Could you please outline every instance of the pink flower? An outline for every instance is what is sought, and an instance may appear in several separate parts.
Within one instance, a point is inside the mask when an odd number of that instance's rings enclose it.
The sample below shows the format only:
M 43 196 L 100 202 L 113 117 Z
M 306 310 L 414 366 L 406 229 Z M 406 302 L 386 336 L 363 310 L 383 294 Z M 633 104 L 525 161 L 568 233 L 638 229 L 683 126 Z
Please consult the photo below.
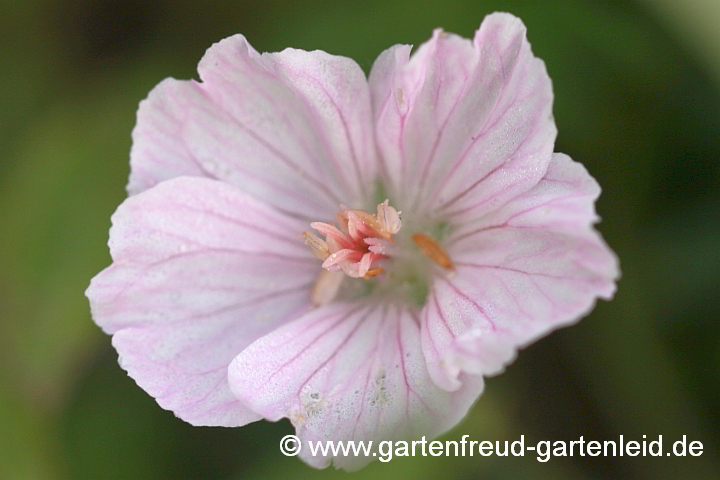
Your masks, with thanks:
M 390 440 L 437 436 L 460 422 L 483 389 L 483 376 L 497 374 L 513 359 L 516 350 L 590 312 L 597 298 L 612 298 L 618 273 L 617 259 L 591 225 L 598 220 L 593 205 L 601 190 L 583 166 L 553 151 L 556 129 L 552 115 L 553 90 L 543 62 L 533 56 L 521 21 L 507 13 L 487 16 L 472 41 L 438 30 L 410 56 L 411 46 L 397 45 L 379 55 L 367 80 L 355 61 L 321 52 L 296 50 L 259 54 L 238 34 L 211 47 L 198 65 L 201 82 L 166 79 L 140 105 L 131 154 L 130 196 L 115 212 L 109 241 L 113 264 L 94 278 L 87 292 L 95 321 L 112 336 L 123 368 L 162 406 L 193 425 L 240 426 L 262 418 L 274 421 L 289 417 L 302 440 Z M 373 457 L 313 457 L 305 447 L 299 456 L 315 467 L 360 468 Z

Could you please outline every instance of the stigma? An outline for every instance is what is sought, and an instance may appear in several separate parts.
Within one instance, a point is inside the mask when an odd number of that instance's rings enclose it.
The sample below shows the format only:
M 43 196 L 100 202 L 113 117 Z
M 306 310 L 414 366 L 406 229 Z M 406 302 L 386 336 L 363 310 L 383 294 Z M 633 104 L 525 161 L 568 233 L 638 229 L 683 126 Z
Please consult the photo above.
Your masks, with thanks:
M 390 201 L 386 200 L 377 206 L 377 214 L 372 214 L 364 210 L 350 209 L 343 206 L 337 214 L 335 223 L 312 222 L 310 226 L 320 234 L 308 230 L 303 233 L 306 245 L 310 246 L 317 259 L 323 260 L 322 267 L 329 272 L 341 272 L 348 277 L 369 279 L 384 272 L 384 269 L 377 267 L 377 262 L 389 256 L 394 242 L 393 236 L 401 229 L 400 212 L 388 205 Z

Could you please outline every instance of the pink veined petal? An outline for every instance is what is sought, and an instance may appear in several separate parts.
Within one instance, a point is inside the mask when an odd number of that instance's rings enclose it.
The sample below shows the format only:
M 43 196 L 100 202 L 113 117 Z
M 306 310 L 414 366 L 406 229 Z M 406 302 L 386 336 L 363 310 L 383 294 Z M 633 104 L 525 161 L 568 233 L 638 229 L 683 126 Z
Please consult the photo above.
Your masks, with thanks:
M 231 185 L 203 178 L 185 177 L 166 181 L 151 189 L 127 199 L 114 214 L 110 237 L 113 264 L 95 277 L 87 291 L 94 320 L 108 333 L 113 334 L 113 343 L 119 354 L 121 367 L 164 408 L 193 425 L 240 426 L 260 418 L 231 394 L 227 381 L 227 368 L 233 358 L 249 344 L 278 326 L 297 317 L 310 308 L 311 290 L 317 274 L 317 262 L 297 236 L 302 224 L 243 194 Z
M 350 59 L 317 51 L 311 52 L 289 49 L 282 52 L 259 55 L 240 34 L 213 45 L 199 63 L 198 69 L 202 82 L 168 79 L 160 83 L 140 105 L 131 154 L 131 174 L 128 189 L 132 195 L 163 181 L 181 175 L 205 176 L 234 184 L 246 192 L 281 210 L 312 220 L 331 218 L 339 203 L 358 203 L 375 175 L 374 138 L 368 85 L 360 67 Z
M 619 271 L 616 257 L 592 226 L 597 219 L 593 205 L 601 190 L 582 165 L 561 154 L 555 154 L 544 177 L 534 188 L 511 201 L 497 211 L 453 233 L 446 244 L 456 268 L 455 276 L 437 276 L 426 306 L 421 315 L 423 350 L 427 359 L 429 372 L 437 384 L 450 392 L 460 387 L 458 376 L 461 372 L 490 375 L 500 372 L 514 357 L 515 351 L 555 329 L 575 322 L 590 311 L 597 298 L 610 299 L 614 293 Z
M 582 236 L 589 235 L 594 237 L 596 233 L 592 227 L 599 219 L 595 211 L 595 203 L 601 192 L 599 185 L 582 164 L 575 162 L 567 155 L 560 153 L 554 153 L 547 171 L 542 180 L 531 190 L 515 198 L 501 208 L 476 220 L 463 225 L 456 231 L 451 242 L 456 243 L 464 242 L 467 238 L 482 232 L 510 227 L 542 229 Z
M 299 93 L 310 107 L 317 131 L 322 132 L 332 165 L 336 169 L 343 188 L 350 188 L 349 200 L 364 199 L 365 193 L 375 180 L 377 166 L 370 94 L 366 76 L 357 63 L 349 58 L 329 54 L 318 50 L 310 52 L 289 48 L 281 52 L 266 54 L 278 74 Z
M 374 440 L 376 447 L 380 440 L 417 439 L 423 435 L 434 437 L 449 429 L 463 418 L 484 387 L 480 376 L 462 376 L 463 387 L 452 393 L 441 390 L 429 378 L 421 348 L 418 322 L 409 311 L 397 307 L 339 303 L 316 310 L 258 340 L 241 353 L 233 362 L 229 370 L 230 385 L 234 394 L 256 412 L 272 422 L 287 417 L 292 421 L 303 444 L 300 457 L 314 467 L 326 467 L 332 462 L 338 468 L 357 470 L 377 457 L 350 456 L 323 457 L 310 455 L 309 441 Z
M 441 215 L 445 218 L 473 219 L 493 210 L 535 185 L 545 173 L 554 145 L 556 130 L 552 115 L 552 87 L 543 62 L 533 56 L 523 23 L 511 14 L 496 13 L 486 17 L 472 42 L 437 29 L 430 41 L 420 46 L 411 57 L 407 46 L 396 46 L 383 52 L 374 64 L 370 77 L 378 147 L 382 154 L 384 170 L 407 212 L 420 212 Z

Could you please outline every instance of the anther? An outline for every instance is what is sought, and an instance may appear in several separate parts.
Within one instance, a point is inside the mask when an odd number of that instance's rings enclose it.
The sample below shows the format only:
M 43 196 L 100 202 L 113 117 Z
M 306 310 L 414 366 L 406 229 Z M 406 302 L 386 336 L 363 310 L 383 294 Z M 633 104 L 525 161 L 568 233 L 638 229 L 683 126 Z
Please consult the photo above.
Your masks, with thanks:
M 449 269 L 455 269 L 450 256 L 446 250 L 434 239 L 422 233 L 417 233 L 412 236 L 413 241 L 414 241 L 425 255 L 444 268 Z

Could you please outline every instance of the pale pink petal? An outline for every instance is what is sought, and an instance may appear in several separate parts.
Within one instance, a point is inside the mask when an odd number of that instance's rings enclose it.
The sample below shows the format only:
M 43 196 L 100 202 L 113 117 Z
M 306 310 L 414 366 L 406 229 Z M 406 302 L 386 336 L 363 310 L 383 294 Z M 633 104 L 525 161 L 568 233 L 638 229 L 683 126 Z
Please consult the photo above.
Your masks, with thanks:
M 601 190 L 582 165 L 561 154 L 555 154 L 544 178 L 532 189 L 486 217 L 453 233 L 446 244 L 456 268 L 452 275 L 436 275 L 433 289 L 421 317 L 423 346 L 431 376 L 442 388 L 453 390 L 459 387 L 458 374 L 462 371 L 488 375 L 498 373 L 514 356 L 516 350 L 557 328 L 577 321 L 591 310 L 597 298 L 610 299 L 615 291 L 615 282 L 619 275 L 617 259 L 591 225 L 597 220 L 593 205 Z
M 330 160 L 343 186 L 352 189 L 350 192 L 342 191 L 348 199 L 343 202 L 365 198 L 368 188 L 374 186 L 377 164 L 374 137 L 374 129 L 369 88 L 365 74 L 354 60 L 317 50 L 311 52 L 295 49 L 287 49 L 281 52 L 265 54 L 277 72 L 306 102 L 313 117 L 315 129 L 322 133 L 322 139 L 327 142 L 326 149 Z
M 453 239 L 455 243 L 463 241 L 468 237 L 484 231 L 509 227 L 544 229 L 576 235 L 597 235 L 591 226 L 599 220 L 595 210 L 595 202 L 601 192 L 599 185 L 582 164 L 575 162 L 567 155 L 560 153 L 554 153 L 547 171 L 542 180 L 531 190 L 515 198 L 501 208 L 472 222 L 465 223 L 456 231 Z
M 87 292 L 94 320 L 107 332 L 113 335 L 113 344 L 119 353 L 121 365 L 138 384 L 155 398 L 161 406 L 194 425 L 239 426 L 260 418 L 231 395 L 227 381 L 227 368 L 231 360 L 251 342 L 282 324 L 299 316 L 310 308 L 311 290 L 318 271 L 317 261 L 298 236 L 304 225 L 241 193 L 233 186 L 209 179 L 185 177 L 164 182 L 125 201 L 114 214 L 110 242 L 113 264 L 93 279 Z
M 384 51 L 379 55 L 373 64 L 369 77 L 369 82 L 374 116 L 376 124 L 376 135 L 378 148 L 382 154 L 379 160 L 387 183 L 386 187 L 394 199 L 399 199 L 404 176 L 408 170 L 407 159 L 404 149 L 404 129 L 409 108 L 408 98 L 402 85 L 412 49 L 412 45 L 396 45 Z
M 478 376 L 462 376 L 463 386 L 453 394 L 439 389 L 429 378 L 420 343 L 420 329 L 416 318 L 408 311 L 392 306 L 334 303 L 310 313 L 258 340 L 241 353 L 231 364 L 229 376 L 232 391 L 253 410 L 272 422 L 288 416 L 304 444 L 300 456 L 313 467 L 326 467 L 332 462 L 336 467 L 353 470 L 361 467 L 376 457 L 339 456 L 332 458 L 311 455 L 308 442 L 331 440 L 375 440 L 375 447 L 380 440 L 418 439 L 423 435 L 434 437 L 449 429 L 462 419 L 482 390 L 482 379 Z
M 378 146 L 383 156 L 384 170 L 396 195 L 403 200 L 397 203 L 408 213 L 438 214 L 446 218 L 475 218 L 493 210 L 537 183 L 544 173 L 550 160 L 556 134 L 552 113 L 552 87 L 543 62 L 533 56 L 521 21 L 509 14 L 497 13 L 485 18 L 473 41 L 439 30 L 409 58 L 409 47 L 397 46 L 386 51 L 377 59 L 370 76 Z
M 183 139 L 185 120 L 192 105 L 201 102 L 196 89 L 187 82 L 168 78 L 156 86 L 140 104 L 137 113 L 137 123 L 132 132 L 133 142 L 130 155 L 131 173 L 127 188 L 130 194 L 138 193 L 152 187 L 161 181 L 181 176 L 212 176 L 190 153 Z
M 225 181 L 279 209 L 314 220 L 330 218 L 340 203 L 357 204 L 375 177 L 375 156 L 369 89 L 362 70 L 353 60 L 318 51 L 310 52 L 289 49 L 279 53 L 259 55 L 240 34 L 213 45 L 199 63 L 198 69 L 202 82 L 168 79 L 157 86 L 140 106 L 131 155 L 132 171 L 128 188 L 131 193 L 137 193 L 161 181 L 181 175 L 200 175 Z

